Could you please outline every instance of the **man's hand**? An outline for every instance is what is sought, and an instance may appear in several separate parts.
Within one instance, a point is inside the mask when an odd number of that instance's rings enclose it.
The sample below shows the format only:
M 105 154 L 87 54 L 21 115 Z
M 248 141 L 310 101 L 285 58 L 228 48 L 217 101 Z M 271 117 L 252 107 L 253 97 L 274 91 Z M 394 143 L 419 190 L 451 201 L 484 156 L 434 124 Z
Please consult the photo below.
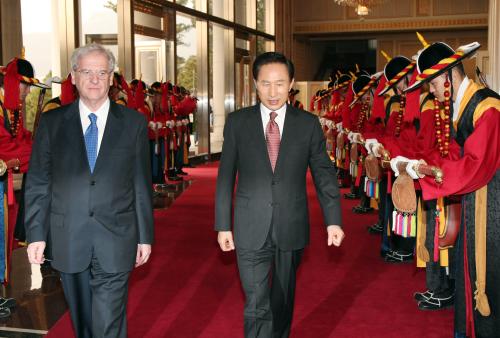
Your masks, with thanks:
M 231 231 L 219 231 L 217 240 L 219 244 L 222 251 L 230 251 L 235 249 L 232 233 Z
M 135 267 L 139 267 L 147 262 L 150 256 L 152 249 L 150 244 L 138 244 L 137 250 L 136 261 Z
M 334 245 L 338 247 L 340 246 L 345 236 L 345 235 L 341 227 L 337 225 L 329 225 L 327 228 L 328 238 L 327 240 L 328 246 Z
M 45 259 L 43 254 L 46 246 L 46 242 L 44 241 L 36 241 L 38 242 L 33 242 L 28 245 L 27 251 L 29 262 L 32 264 L 40 264 L 44 263 Z

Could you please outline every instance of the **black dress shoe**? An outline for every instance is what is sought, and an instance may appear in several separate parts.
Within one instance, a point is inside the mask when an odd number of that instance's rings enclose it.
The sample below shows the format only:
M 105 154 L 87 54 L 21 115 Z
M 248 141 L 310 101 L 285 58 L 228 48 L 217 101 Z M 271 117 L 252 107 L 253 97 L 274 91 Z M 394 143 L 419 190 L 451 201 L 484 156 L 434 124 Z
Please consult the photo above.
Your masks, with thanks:
M 454 297 L 455 296 L 451 295 L 449 297 L 443 298 L 432 297 L 427 300 L 423 301 L 418 302 L 418 308 L 422 310 L 438 310 L 446 308 L 452 307 L 454 303 Z
M 179 175 L 188 175 L 188 173 L 181 170 L 176 170 L 176 174 Z
M 183 178 L 178 176 L 170 176 L 169 175 L 168 180 L 173 181 L 183 181 Z
M 344 193 L 344 198 L 349 199 L 359 199 L 360 197 L 359 195 L 352 193 L 346 193 L 345 195 Z
M 361 214 L 365 214 L 370 213 L 374 210 L 373 209 L 372 207 L 364 207 L 359 205 L 354 207 L 353 206 L 352 210 L 354 213 Z
M 9 317 L 11 314 L 11 312 L 9 308 L 7 307 L 0 307 L 0 319 Z
M 16 300 L 13 298 L 6 298 L 0 297 L 0 308 L 12 308 L 16 306 Z
M 393 251 L 387 255 L 384 259 L 386 262 L 391 263 L 407 263 L 413 261 L 413 254 L 411 253 L 407 253 L 401 252 Z
M 383 227 L 378 223 L 377 223 L 373 225 L 368 227 L 368 232 L 371 234 L 379 234 L 383 232 Z
M 433 292 L 429 290 L 424 291 L 426 292 L 415 292 L 414 295 L 414 299 L 419 302 L 428 300 L 430 298 L 433 296 Z

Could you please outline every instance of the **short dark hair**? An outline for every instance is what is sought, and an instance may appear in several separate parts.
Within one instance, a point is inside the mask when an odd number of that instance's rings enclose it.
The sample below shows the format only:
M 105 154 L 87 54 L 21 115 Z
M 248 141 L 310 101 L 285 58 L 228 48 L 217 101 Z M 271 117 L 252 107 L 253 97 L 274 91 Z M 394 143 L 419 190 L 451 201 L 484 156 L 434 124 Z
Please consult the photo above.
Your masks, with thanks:
M 290 80 L 294 79 L 294 66 L 291 60 L 287 59 L 283 54 L 276 52 L 267 52 L 257 56 L 253 64 L 253 68 L 252 69 L 254 80 L 257 80 L 258 75 L 262 66 L 273 63 L 277 63 L 285 65 L 287 68 Z
M 464 66 L 462 62 L 461 62 L 459 63 L 454 67 L 458 72 L 458 73 L 462 75 L 461 76 L 465 77 L 466 75 L 465 69 Z

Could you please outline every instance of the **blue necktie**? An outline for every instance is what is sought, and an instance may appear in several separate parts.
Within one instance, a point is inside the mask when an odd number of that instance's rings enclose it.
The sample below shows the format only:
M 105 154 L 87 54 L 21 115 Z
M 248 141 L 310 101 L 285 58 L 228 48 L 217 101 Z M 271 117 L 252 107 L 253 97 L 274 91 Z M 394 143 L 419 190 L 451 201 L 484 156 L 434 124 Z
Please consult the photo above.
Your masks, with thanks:
M 95 164 L 97 157 L 98 133 L 98 129 L 96 123 L 97 117 L 93 112 L 88 115 L 91 123 L 85 132 L 84 136 L 88 160 L 91 172 L 93 172 Z

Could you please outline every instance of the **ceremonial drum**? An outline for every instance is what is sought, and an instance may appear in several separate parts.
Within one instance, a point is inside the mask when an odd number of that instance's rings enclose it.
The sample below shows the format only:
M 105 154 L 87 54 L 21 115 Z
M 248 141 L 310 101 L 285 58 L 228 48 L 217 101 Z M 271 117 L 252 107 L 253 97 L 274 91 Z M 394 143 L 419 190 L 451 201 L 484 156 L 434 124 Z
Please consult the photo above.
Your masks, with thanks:
M 416 237 L 416 217 L 417 199 L 413 179 L 404 171 L 400 171 L 400 174 L 395 181 L 392 187 L 391 197 L 394 205 L 392 229 L 394 233 L 404 237 Z
M 381 179 L 382 175 L 382 170 L 379 164 L 379 161 L 377 157 L 371 154 L 365 158 L 364 162 L 366 174 L 364 189 L 368 197 L 375 198 L 379 198 L 380 192 L 380 187 L 379 183 Z

